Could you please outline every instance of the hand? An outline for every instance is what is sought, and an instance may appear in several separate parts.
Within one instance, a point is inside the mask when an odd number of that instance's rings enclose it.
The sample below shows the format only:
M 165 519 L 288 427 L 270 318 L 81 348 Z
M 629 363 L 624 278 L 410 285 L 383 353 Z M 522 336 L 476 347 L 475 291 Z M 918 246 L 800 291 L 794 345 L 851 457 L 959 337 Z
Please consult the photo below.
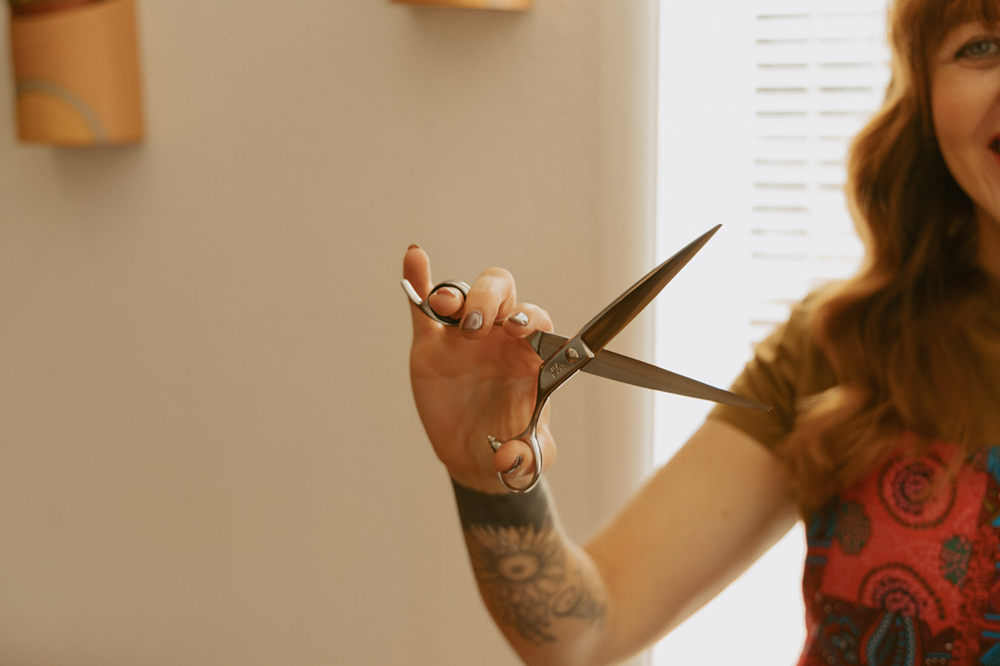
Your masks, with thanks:
M 437 455 L 457 483 L 485 492 L 506 493 L 495 472 L 507 472 L 512 486 L 526 483 L 534 471 L 534 461 L 529 444 L 519 440 L 506 441 L 495 454 L 486 440 L 489 434 L 502 440 L 523 432 L 534 409 L 538 371 L 541 361 L 524 338 L 537 330 L 552 331 L 552 324 L 547 312 L 532 304 L 517 303 L 514 278 L 505 269 L 493 268 L 484 271 L 472 286 L 465 302 L 457 291 L 449 288 L 439 290 L 430 299 L 430 305 L 439 315 L 462 317 L 461 327 L 446 327 L 432 320 L 411 304 L 413 339 L 410 358 L 411 381 L 418 412 Z M 428 255 L 417 246 L 411 246 L 404 258 L 404 276 L 424 300 L 433 287 Z M 547 411 L 540 420 L 537 433 L 546 470 L 555 460 L 555 446 L 549 430 Z M 526 326 L 507 318 L 518 312 L 528 317 Z M 503 321 L 503 326 L 494 326 L 494 321 Z

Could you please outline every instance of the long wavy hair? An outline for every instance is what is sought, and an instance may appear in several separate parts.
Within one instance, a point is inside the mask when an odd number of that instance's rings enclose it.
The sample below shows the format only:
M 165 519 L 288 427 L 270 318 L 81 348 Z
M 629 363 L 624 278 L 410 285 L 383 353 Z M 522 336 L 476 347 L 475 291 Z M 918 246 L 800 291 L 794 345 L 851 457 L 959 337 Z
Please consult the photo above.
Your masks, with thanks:
M 854 277 L 824 292 L 811 312 L 810 329 L 836 372 L 839 385 L 803 404 L 794 430 L 779 447 L 797 490 L 801 509 L 807 515 L 822 506 L 834 493 L 856 483 L 895 450 L 904 431 L 912 432 L 923 447 L 935 440 L 951 441 L 970 453 L 981 445 L 982 388 L 997 379 L 985 376 L 966 335 L 970 325 L 988 308 L 988 280 L 977 262 L 977 233 L 973 202 L 952 177 L 937 146 L 931 110 L 930 61 L 951 28 L 976 19 L 987 25 L 1000 24 L 1000 0 L 894 0 L 889 11 L 892 75 L 883 106 L 852 143 L 849 154 L 847 192 L 849 206 L 866 251 L 862 267 Z

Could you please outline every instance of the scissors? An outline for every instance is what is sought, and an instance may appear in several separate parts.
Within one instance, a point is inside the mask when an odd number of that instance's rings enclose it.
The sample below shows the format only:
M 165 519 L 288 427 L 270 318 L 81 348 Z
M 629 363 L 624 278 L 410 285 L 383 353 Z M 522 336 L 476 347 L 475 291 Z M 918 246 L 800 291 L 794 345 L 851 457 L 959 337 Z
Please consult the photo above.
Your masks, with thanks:
M 647 274 L 598 314 L 572 338 L 536 330 L 525 339 L 542 360 L 538 373 L 535 406 L 526 430 L 510 439 L 527 440 L 535 458 L 534 474 L 527 485 L 519 487 L 510 484 L 503 474 L 497 474 L 501 483 L 511 493 L 524 493 L 535 487 L 540 479 L 543 466 L 541 448 L 537 438 L 537 424 L 543 409 L 552 393 L 580 371 L 636 386 L 736 406 L 768 411 L 770 406 L 697 381 L 641 361 L 605 350 L 605 346 L 652 301 L 722 226 L 716 225 Z M 429 296 L 442 288 L 451 287 L 467 297 L 470 287 L 462 281 L 450 280 L 436 285 L 426 299 L 421 299 L 407 279 L 402 279 L 402 286 L 411 301 L 427 316 L 445 326 L 459 326 L 460 318 L 439 315 L 429 305 Z M 501 440 L 489 435 L 487 439 L 494 452 L 501 446 Z

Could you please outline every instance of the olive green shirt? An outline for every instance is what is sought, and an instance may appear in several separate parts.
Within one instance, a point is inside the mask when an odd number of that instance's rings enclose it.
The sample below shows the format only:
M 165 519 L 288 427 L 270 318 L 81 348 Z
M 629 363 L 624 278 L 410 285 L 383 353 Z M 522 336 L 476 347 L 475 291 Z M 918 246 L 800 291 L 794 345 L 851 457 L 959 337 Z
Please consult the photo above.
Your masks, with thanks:
M 708 418 L 720 419 L 742 430 L 771 449 L 793 429 L 803 399 L 816 395 L 836 385 L 837 380 L 832 367 L 809 330 L 809 313 L 816 300 L 814 294 L 794 307 L 788 320 L 756 347 L 754 356 L 731 387 L 733 392 L 772 406 L 772 411 L 766 412 L 725 405 L 716 406 Z M 991 285 L 991 308 L 969 333 L 968 339 L 982 360 L 984 375 L 987 379 L 986 394 L 977 401 L 987 444 L 1000 444 L 1000 281 Z

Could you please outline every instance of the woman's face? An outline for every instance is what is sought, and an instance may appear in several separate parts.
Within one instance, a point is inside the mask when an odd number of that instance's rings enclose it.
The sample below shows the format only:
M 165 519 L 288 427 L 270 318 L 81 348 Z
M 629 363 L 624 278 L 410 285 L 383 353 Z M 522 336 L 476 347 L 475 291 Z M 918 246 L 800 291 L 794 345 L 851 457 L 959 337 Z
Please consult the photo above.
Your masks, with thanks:
M 1000 27 L 990 27 L 977 23 L 968 23 L 957 27 L 948 33 L 936 54 L 932 54 L 931 83 L 932 110 L 935 130 L 943 157 L 954 178 L 974 203 L 980 232 L 981 259 L 994 274 L 1000 273 Z

